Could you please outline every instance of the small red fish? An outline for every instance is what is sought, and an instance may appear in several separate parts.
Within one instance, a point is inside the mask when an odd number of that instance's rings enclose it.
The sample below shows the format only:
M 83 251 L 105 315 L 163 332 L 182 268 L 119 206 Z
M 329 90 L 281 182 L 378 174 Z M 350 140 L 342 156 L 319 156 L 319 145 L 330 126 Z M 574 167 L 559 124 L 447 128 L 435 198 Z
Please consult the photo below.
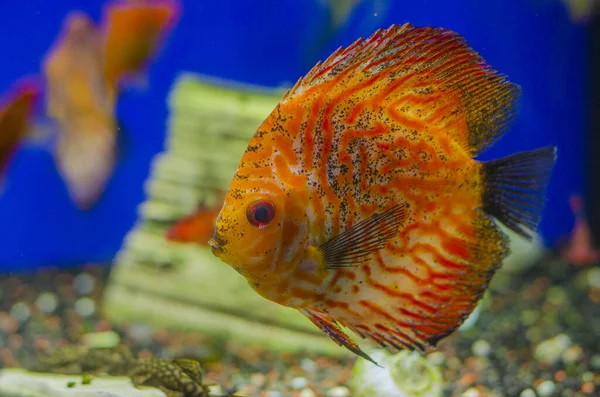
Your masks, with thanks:
M 531 239 L 541 217 L 546 187 L 556 158 L 556 147 L 546 147 L 486 162 L 474 159 L 505 134 L 515 116 L 521 88 L 490 68 L 460 35 L 450 30 L 406 24 L 379 31 L 333 53 L 326 61 L 318 64 L 287 93 L 251 139 L 234 176 L 209 245 L 216 256 L 242 274 L 260 296 L 298 310 L 336 342 L 368 360 L 372 360 L 339 326 L 393 351 L 404 349 L 426 350 L 458 328 L 475 307 L 508 252 L 507 238 L 493 221 L 493 217 L 524 238 Z
M 40 95 L 40 89 L 36 83 L 29 79 L 24 79 L 14 84 L 5 96 L 0 103 L 0 174 L 4 172 L 11 158 L 18 146 L 26 136 L 32 114 Z
M 202 205 L 198 210 L 191 215 L 180 220 L 170 227 L 167 232 L 167 240 L 189 243 L 195 243 L 204 246 L 208 246 L 208 242 L 214 233 L 214 226 L 217 216 L 221 209 L 223 198 L 221 196 L 216 205 L 212 206 L 206 206 Z

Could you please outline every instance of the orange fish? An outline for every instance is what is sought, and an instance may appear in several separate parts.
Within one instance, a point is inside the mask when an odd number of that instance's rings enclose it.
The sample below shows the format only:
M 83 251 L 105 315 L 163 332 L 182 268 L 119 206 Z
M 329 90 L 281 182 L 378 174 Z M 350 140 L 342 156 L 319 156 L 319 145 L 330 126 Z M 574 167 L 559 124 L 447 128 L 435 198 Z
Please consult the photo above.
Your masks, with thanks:
M 26 136 L 33 110 L 40 95 L 40 89 L 33 81 L 27 80 L 16 82 L 6 95 L 0 104 L 0 174 L 5 170 L 11 158 L 18 146 Z
M 57 165 L 77 206 L 82 209 L 88 209 L 96 203 L 112 175 L 117 158 L 119 125 L 115 119 L 115 109 L 119 90 L 118 85 L 123 77 L 141 69 L 157 43 L 157 37 L 163 26 L 171 22 L 164 14 L 166 5 L 132 1 L 123 4 L 115 3 L 108 7 L 106 20 L 99 27 L 83 12 L 73 12 L 67 16 L 61 33 L 43 63 L 44 74 L 46 78 L 47 98 L 46 105 L 48 115 L 57 122 L 59 132 L 57 148 L 55 154 Z
M 418 27 L 407 24 L 379 31 L 333 53 L 325 62 L 318 64 L 287 93 L 253 136 L 236 172 L 217 221 L 215 233 L 209 244 L 214 254 L 244 276 L 257 293 L 274 302 L 299 310 L 337 343 L 372 361 L 339 325 L 394 352 L 403 348 L 425 350 L 454 331 L 472 312 L 508 251 L 507 238 L 494 223 L 495 218 L 528 240 L 537 227 L 543 205 L 545 190 L 556 157 L 556 147 L 546 147 L 483 163 L 473 159 L 501 137 L 515 117 L 520 88 L 489 67 L 459 34 L 442 28 Z
M 218 205 L 210 206 L 203 205 L 195 212 L 191 215 L 178 221 L 167 230 L 167 240 L 189 243 L 195 243 L 206 247 L 214 231 L 214 226 L 216 218 L 221 209 L 223 197 L 218 201 Z
M 43 69 L 46 80 L 46 101 L 47 115 L 56 120 L 59 131 L 55 159 L 72 197 L 79 208 L 88 209 L 97 201 L 112 174 L 116 160 L 117 138 L 117 124 L 114 117 L 115 103 L 103 81 L 102 68 L 101 38 L 93 21 L 85 13 L 73 12 L 66 18 L 62 32 L 43 64 Z
M 105 10 L 104 21 L 104 27 L 106 31 L 104 39 L 104 77 L 108 87 L 117 87 L 124 78 L 135 76 L 143 72 L 148 62 L 158 49 L 161 40 L 173 27 L 179 17 L 179 5 L 175 0 L 130 0 L 112 2 Z

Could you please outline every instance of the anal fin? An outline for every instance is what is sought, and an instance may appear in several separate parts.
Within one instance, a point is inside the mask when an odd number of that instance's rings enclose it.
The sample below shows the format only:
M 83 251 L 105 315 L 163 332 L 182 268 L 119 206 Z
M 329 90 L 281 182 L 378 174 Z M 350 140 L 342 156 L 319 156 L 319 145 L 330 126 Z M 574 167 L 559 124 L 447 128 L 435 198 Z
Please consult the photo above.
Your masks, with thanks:
M 373 359 L 362 350 L 360 348 L 357 343 L 352 340 L 339 326 L 333 318 L 326 313 L 313 309 L 305 308 L 299 310 L 334 341 L 339 345 L 344 347 L 361 357 L 379 366 Z
M 496 218 L 506 226 L 530 242 L 533 236 L 527 229 L 534 233 L 539 223 L 545 199 L 545 192 L 556 157 L 556 147 L 550 146 L 524 152 L 518 153 L 496 160 L 488 161 L 483 163 L 483 172 L 485 186 L 483 197 L 483 210 L 488 214 Z

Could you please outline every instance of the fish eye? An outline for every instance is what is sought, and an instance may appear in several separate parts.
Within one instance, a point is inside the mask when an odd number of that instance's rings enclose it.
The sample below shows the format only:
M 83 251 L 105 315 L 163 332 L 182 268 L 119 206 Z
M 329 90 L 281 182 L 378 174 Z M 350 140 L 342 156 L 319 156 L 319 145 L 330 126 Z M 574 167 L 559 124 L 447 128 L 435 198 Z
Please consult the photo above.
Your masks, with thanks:
M 261 199 L 254 202 L 249 205 L 247 209 L 247 218 L 250 223 L 251 224 L 256 227 L 261 228 L 268 226 L 273 219 L 275 215 L 275 207 L 273 203 L 268 200 Z

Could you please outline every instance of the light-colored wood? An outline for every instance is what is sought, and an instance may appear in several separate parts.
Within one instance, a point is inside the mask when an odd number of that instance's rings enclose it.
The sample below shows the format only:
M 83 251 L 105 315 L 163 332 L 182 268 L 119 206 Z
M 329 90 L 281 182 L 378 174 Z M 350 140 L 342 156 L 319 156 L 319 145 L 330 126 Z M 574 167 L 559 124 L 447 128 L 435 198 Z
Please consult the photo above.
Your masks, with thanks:
M 210 205 L 216 202 L 216 190 L 226 191 L 248 142 L 256 129 L 275 107 L 283 94 L 283 90 L 267 91 L 256 87 L 229 84 L 184 73 L 177 81 L 169 99 L 170 112 L 165 152 L 155 155 L 150 176 L 145 184 L 147 199 L 138 209 L 139 221 L 127 236 L 116 259 L 105 295 L 104 308 L 109 320 L 116 323 L 139 321 L 158 327 L 193 330 L 210 335 L 230 337 L 243 342 L 260 344 L 277 350 L 292 351 L 309 350 L 331 355 L 350 355 L 347 351 L 333 342 L 297 311 L 265 300 L 251 289 L 244 278 L 213 256 L 208 248 L 194 245 L 168 242 L 164 237 L 170 223 L 192 213 L 200 201 Z

